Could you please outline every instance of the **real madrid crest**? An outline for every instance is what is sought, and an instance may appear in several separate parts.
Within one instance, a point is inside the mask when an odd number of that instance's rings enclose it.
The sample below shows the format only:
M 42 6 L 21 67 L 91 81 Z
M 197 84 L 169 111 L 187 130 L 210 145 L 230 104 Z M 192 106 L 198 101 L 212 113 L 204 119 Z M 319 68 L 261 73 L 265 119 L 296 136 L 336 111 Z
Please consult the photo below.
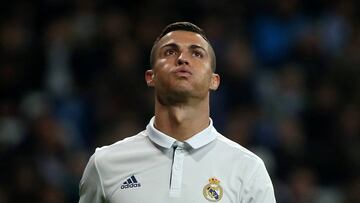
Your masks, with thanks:
M 210 201 L 215 202 L 220 201 L 223 195 L 223 190 L 221 186 L 220 185 L 220 181 L 216 178 L 214 177 L 209 179 L 209 184 L 205 185 L 203 189 L 203 194 L 206 199 Z

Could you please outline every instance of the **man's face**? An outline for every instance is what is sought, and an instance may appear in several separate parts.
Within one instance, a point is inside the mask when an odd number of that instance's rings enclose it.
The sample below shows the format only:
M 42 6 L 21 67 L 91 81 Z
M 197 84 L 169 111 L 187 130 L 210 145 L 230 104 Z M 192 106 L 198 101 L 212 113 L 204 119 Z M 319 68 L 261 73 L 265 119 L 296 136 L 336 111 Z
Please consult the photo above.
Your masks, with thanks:
M 183 31 L 174 31 L 165 35 L 158 43 L 155 53 L 153 69 L 146 72 L 146 80 L 149 86 L 154 86 L 159 101 L 163 103 L 184 102 L 191 98 L 203 99 L 207 97 L 210 89 L 216 89 L 219 84 L 219 76 L 213 73 L 211 67 L 211 57 L 209 53 L 209 46 L 207 41 L 202 38 L 199 34 L 193 32 Z

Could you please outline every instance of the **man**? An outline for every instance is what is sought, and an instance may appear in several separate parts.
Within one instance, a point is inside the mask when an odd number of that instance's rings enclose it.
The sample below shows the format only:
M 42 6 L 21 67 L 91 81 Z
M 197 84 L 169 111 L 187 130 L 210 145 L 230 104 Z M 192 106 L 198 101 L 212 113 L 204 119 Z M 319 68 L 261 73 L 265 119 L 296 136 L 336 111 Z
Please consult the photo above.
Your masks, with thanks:
M 203 31 L 195 25 L 187 22 L 180 22 L 168 25 L 155 42 L 151 52 L 150 62 L 152 69 L 145 72 L 145 79 L 148 86 L 155 88 L 155 116 L 151 119 L 145 131 L 109 146 L 99 148 L 90 159 L 80 183 L 80 202 L 156 203 L 171 203 L 175 202 L 184 203 L 219 202 L 228 203 L 233 202 L 240 203 L 271 203 L 275 202 L 272 183 L 262 160 L 248 150 L 224 137 L 216 131 L 209 116 L 209 98 L 210 90 L 217 90 L 221 79 L 215 72 L 215 54 Z

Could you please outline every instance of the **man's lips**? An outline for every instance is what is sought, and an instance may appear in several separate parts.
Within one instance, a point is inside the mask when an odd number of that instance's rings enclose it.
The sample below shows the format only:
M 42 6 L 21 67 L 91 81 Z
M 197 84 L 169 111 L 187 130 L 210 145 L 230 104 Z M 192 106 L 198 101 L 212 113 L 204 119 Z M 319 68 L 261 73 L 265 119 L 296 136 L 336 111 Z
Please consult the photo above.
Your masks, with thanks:
M 181 76 L 191 76 L 192 74 L 192 73 L 188 68 L 184 67 L 181 67 L 177 68 L 174 72 L 176 75 Z

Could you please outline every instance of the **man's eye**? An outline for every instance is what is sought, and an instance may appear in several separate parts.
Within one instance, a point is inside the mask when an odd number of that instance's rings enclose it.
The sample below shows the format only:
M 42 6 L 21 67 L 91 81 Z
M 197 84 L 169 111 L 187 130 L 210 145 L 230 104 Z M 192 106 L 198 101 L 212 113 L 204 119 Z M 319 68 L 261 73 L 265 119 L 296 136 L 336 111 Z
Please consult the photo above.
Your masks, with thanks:
M 200 58 L 204 57 L 203 56 L 203 54 L 201 52 L 195 51 L 193 52 L 193 56 Z
M 165 55 L 172 55 L 176 54 L 175 50 L 171 49 L 165 51 Z

